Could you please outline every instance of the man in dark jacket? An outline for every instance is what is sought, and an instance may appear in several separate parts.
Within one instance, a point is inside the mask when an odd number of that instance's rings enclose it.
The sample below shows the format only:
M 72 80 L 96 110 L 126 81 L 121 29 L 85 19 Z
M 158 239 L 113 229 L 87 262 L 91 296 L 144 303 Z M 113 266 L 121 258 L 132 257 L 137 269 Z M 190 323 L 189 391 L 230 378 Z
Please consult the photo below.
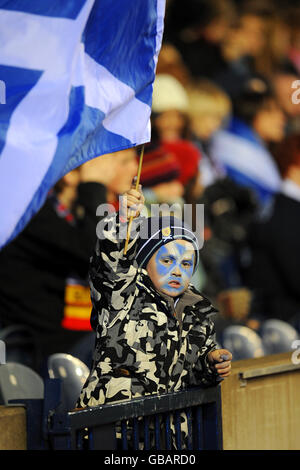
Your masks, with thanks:
M 290 322 L 299 327 L 300 307 L 299 273 L 300 257 L 300 137 L 296 135 L 290 135 L 279 146 L 276 153 L 276 157 L 284 180 L 280 192 L 276 197 L 268 218 L 253 225 L 250 234 L 250 245 L 252 253 L 252 262 L 246 277 L 248 285 L 254 292 L 254 299 L 252 307 L 252 314 L 262 319 L 267 318 L 276 318 Z
M 0 328 L 15 325 L 23 325 L 30 328 L 41 352 L 41 362 L 50 354 L 57 352 L 68 352 L 74 344 L 91 330 L 89 320 L 91 307 L 87 282 L 89 260 L 96 238 L 96 225 L 99 218 L 95 215 L 98 205 L 106 202 L 106 186 L 115 174 L 115 155 L 108 155 L 93 160 L 67 174 L 56 186 L 47 199 L 44 205 L 20 235 L 0 252 Z

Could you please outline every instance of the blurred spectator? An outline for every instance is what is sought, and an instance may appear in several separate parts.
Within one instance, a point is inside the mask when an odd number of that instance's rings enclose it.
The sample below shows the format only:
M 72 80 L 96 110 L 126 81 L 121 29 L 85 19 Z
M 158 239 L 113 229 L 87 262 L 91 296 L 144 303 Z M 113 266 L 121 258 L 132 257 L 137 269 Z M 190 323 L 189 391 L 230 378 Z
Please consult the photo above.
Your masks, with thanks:
M 217 331 L 233 321 L 242 322 L 246 320 L 251 300 L 251 293 L 244 285 L 242 274 L 244 264 L 248 262 L 247 232 L 258 208 L 258 201 L 263 205 L 273 193 L 279 188 L 280 176 L 276 165 L 267 147 L 269 141 L 278 141 L 284 137 L 284 119 L 283 114 L 277 105 L 272 94 L 267 88 L 264 82 L 257 80 L 251 83 L 250 90 L 234 102 L 234 117 L 230 122 L 227 130 L 218 131 L 213 137 L 212 152 L 214 159 L 224 165 L 227 177 L 221 175 L 205 189 L 203 196 L 200 201 L 205 204 L 206 224 L 206 240 L 201 253 L 201 257 L 206 276 L 206 282 L 203 289 L 205 293 L 216 301 L 221 313 L 217 319 Z
M 300 5 L 289 8 L 288 13 L 288 23 L 290 28 L 291 42 L 291 46 L 288 52 L 288 56 L 291 61 L 297 70 L 300 75 Z
M 291 85 L 299 79 L 300 62 L 299 5 L 291 0 L 283 3 L 278 0 L 209 1 L 203 0 L 170 0 L 166 18 L 165 41 L 175 46 L 186 66 L 194 84 L 182 81 L 190 95 L 190 109 L 188 113 L 193 142 L 197 144 L 202 156 L 199 166 L 200 171 L 198 176 L 200 180 L 198 195 L 205 190 L 198 202 L 204 202 L 206 219 L 205 242 L 201 254 L 206 280 L 203 291 L 209 296 L 216 299 L 225 322 L 236 321 L 257 328 L 258 322 L 254 317 L 247 321 L 252 295 L 243 278 L 243 268 L 249 261 L 250 254 L 247 243 L 248 229 L 256 213 L 271 210 L 270 204 L 281 187 L 281 176 L 273 156 L 273 149 L 280 144 L 286 135 L 300 131 L 299 106 L 291 99 L 295 89 Z M 224 91 L 231 98 L 233 115 L 226 127 L 227 101 L 216 96 Z M 223 117 L 212 110 L 223 109 Z M 259 305 L 255 294 L 253 305 Z M 185 121 L 185 131 L 190 127 Z M 219 88 L 214 95 L 213 87 Z M 207 90 L 196 90 L 201 86 Z M 253 269 L 253 278 L 257 270 Z
M 190 79 L 190 74 L 186 66 L 180 53 L 175 46 L 170 43 L 163 43 L 159 54 L 156 72 L 157 75 L 162 74 L 166 74 L 171 75 L 177 79 L 184 87 L 189 83 Z
M 153 126 L 152 133 L 152 140 L 169 141 L 173 141 L 187 137 L 188 131 L 188 119 L 187 115 L 188 103 L 188 97 L 184 86 L 174 77 L 168 74 L 160 74 L 156 76 L 153 89 L 152 112 L 152 122 Z
M 230 26 L 235 18 L 235 10 L 234 3 L 230 0 L 187 0 L 184 2 L 181 0 L 173 0 L 167 12 L 165 26 L 165 41 L 172 43 L 179 51 L 189 71 L 193 77 L 215 77 L 224 63 L 220 49 L 220 45 L 224 39 Z
M 256 71 L 266 79 L 272 81 L 275 72 L 280 69 L 292 73 L 297 73 L 297 70 L 293 63 L 289 57 L 292 42 L 291 35 L 291 30 L 289 22 L 289 10 L 285 5 L 281 5 L 281 7 L 274 10 L 273 14 L 268 19 L 266 23 L 266 39 L 263 46 L 255 57 L 255 65 Z
M 218 84 L 233 98 L 238 97 L 243 90 L 246 83 L 251 79 L 258 76 L 265 79 L 271 80 L 276 70 L 283 69 L 293 74 L 297 73 L 297 63 L 300 63 L 299 44 L 299 6 L 292 6 L 287 2 L 282 3 L 271 0 L 245 0 L 241 1 L 209 0 L 188 0 L 184 3 L 180 0 L 173 0 L 167 9 L 164 41 L 169 44 L 173 44 L 184 62 L 190 75 L 195 78 L 209 78 Z M 167 64 L 162 71 L 167 71 Z M 182 60 L 176 59 L 177 64 Z
M 252 260 L 251 265 L 247 272 L 246 279 L 249 286 L 254 292 L 254 301 L 251 310 L 252 316 L 262 319 L 267 318 L 277 318 L 294 323 L 299 328 L 300 308 L 299 274 L 300 254 L 299 246 L 300 234 L 300 135 L 290 135 L 277 148 L 276 158 L 283 176 L 283 181 L 280 192 L 275 199 L 273 207 L 268 217 L 252 225 L 249 237 L 249 241 L 252 252 Z
M 188 139 L 190 135 L 188 112 L 188 96 L 185 89 L 175 77 L 167 74 L 158 74 L 154 83 L 152 111 L 152 137 L 151 146 L 147 146 L 145 150 L 145 155 L 149 151 L 156 149 L 165 154 L 170 154 L 174 155 L 178 163 L 180 170 L 178 180 L 184 187 L 184 198 L 186 202 L 192 202 L 196 200 L 197 196 L 195 192 L 197 187 L 198 171 L 198 167 L 201 154 L 195 145 Z
M 225 299 L 224 291 L 243 288 L 243 282 L 241 270 L 243 266 L 245 256 L 247 256 L 247 235 L 249 226 L 253 219 L 256 211 L 256 204 L 251 191 L 239 185 L 227 178 L 222 178 L 206 188 L 199 202 L 204 204 L 205 208 L 205 222 L 206 226 L 205 235 L 205 242 L 201 252 L 201 258 L 206 274 L 206 283 L 203 289 L 204 293 L 213 298 L 218 298 L 222 292 Z M 241 315 L 241 312 L 237 312 L 235 316 Z M 233 291 L 229 297 L 233 298 Z
M 108 155 L 112 160 L 114 164 L 114 174 L 106 184 L 107 192 L 107 202 L 115 207 L 115 211 L 119 209 L 119 196 L 128 190 L 131 186 L 133 178 L 136 176 L 138 167 L 137 158 L 137 153 L 134 147 L 126 150 L 119 151 Z
M 277 143 L 284 139 L 286 119 L 272 92 L 263 81 L 257 79 L 250 82 L 248 91 L 244 92 L 234 103 L 233 117 L 227 130 L 218 132 L 213 140 L 212 153 L 225 166 L 227 174 L 232 180 L 241 185 L 250 188 L 254 193 L 261 207 L 267 205 L 279 188 L 281 179 L 276 165 L 268 147 L 272 143 Z
M 247 82 L 254 77 L 259 75 L 263 78 L 257 69 L 256 61 L 262 55 L 267 43 L 267 33 L 270 16 L 273 12 L 273 7 L 272 3 L 266 0 L 259 1 L 241 2 L 238 6 L 238 18 L 235 24 L 229 30 L 221 45 L 222 56 L 224 63 L 216 72 L 212 78 L 234 99 L 238 97 L 243 91 Z
M 25 325 L 32 329 L 42 352 L 41 362 L 50 354 L 57 352 L 68 352 L 72 346 L 90 330 L 89 318 L 91 309 L 87 284 L 89 258 L 96 240 L 96 210 L 99 204 L 106 202 L 106 186 L 115 176 L 117 161 L 113 155 L 107 155 L 95 159 L 70 172 L 59 181 L 49 195 L 44 205 L 20 235 L 0 252 L 0 322 L 2 328 L 11 325 Z
M 189 108 L 188 112 L 190 120 L 190 125 L 194 143 L 199 147 L 202 157 L 199 164 L 200 176 L 200 183 L 203 188 L 207 186 L 225 175 L 225 171 L 221 163 L 216 161 L 211 154 L 210 149 L 211 140 L 213 136 L 224 124 L 230 118 L 231 108 L 231 103 L 229 97 L 216 85 L 212 82 L 207 80 L 198 80 L 187 88 L 189 99 Z
M 200 177 L 205 190 L 198 202 L 203 203 L 205 207 L 205 242 L 201 252 L 201 259 L 205 274 L 201 289 L 218 304 L 220 312 L 216 319 L 217 333 L 225 326 L 235 320 L 241 321 L 249 310 L 250 295 L 249 290 L 243 287 L 240 270 L 241 258 L 244 252 L 247 229 L 256 209 L 256 205 L 251 192 L 225 177 L 225 169 L 221 163 L 210 154 L 210 141 L 215 134 L 230 117 L 231 109 L 231 102 L 227 95 L 215 84 L 206 80 L 198 80 L 188 90 L 190 100 L 189 113 L 193 135 L 201 149 L 202 157 L 200 164 Z
M 184 185 L 179 181 L 180 173 L 180 165 L 175 155 L 161 147 L 151 149 L 151 146 L 148 146 L 144 155 L 141 177 L 140 181 L 142 185 L 145 199 L 145 205 L 147 208 L 150 216 L 151 206 L 153 204 L 161 204 L 165 203 L 169 205 L 174 205 L 173 215 L 181 218 L 184 201 L 183 197 L 184 191 Z
M 202 196 L 198 201 L 205 206 L 205 226 L 204 237 L 205 241 L 201 253 L 201 260 L 204 273 L 201 288 L 203 293 L 213 300 L 219 311 L 215 319 L 216 334 L 219 339 L 224 328 L 234 323 L 243 324 L 247 319 L 252 296 L 250 290 L 244 286 L 243 272 L 244 266 L 248 261 L 248 252 L 247 237 L 249 226 L 255 216 L 257 205 L 252 193 L 249 189 L 241 186 L 230 179 L 225 177 L 217 180 L 206 187 Z
M 287 122 L 286 129 L 286 133 L 292 134 L 300 131 L 300 106 L 294 103 L 293 96 L 295 92 L 294 82 L 300 82 L 300 75 L 294 72 L 287 69 L 279 69 L 273 74 L 272 82 L 277 101 L 285 114 Z

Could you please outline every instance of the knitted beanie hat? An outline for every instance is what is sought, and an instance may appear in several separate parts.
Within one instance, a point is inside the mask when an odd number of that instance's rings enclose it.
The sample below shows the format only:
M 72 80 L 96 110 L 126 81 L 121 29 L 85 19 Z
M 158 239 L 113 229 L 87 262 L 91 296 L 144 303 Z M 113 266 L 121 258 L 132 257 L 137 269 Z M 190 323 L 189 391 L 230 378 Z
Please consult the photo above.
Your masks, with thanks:
M 183 221 L 173 216 L 162 216 L 160 217 L 149 217 L 141 224 L 140 231 L 140 236 L 137 241 L 137 245 L 136 260 L 139 266 L 140 267 L 145 268 L 153 254 L 162 246 L 174 240 L 185 240 L 192 243 L 195 251 L 195 256 L 194 273 L 199 263 L 199 245 L 196 237 L 189 226 L 183 223 Z
M 201 161 L 201 153 L 195 145 L 190 142 L 186 140 L 180 139 L 181 140 L 169 141 L 163 142 L 162 146 L 162 150 L 170 154 L 174 155 L 178 163 L 180 168 L 179 181 L 184 185 L 188 183 L 191 179 L 197 175 L 200 159 Z
M 161 147 L 149 150 L 146 147 L 143 162 L 143 166 L 140 181 L 143 187 L 152 187 L 162 183 L 173 181 L 178 179 L 180 175 L 180 165 L 173 153 L 166 151 Z
M 188 96 L 186 90 L 176 78 L 170 75 L 166 74 L 158 74 L 155 79 L 153 88 L 152 111 L 158 113 L 174 109 L 185 113 L 188 109 L 188 103 L 189 105 Z

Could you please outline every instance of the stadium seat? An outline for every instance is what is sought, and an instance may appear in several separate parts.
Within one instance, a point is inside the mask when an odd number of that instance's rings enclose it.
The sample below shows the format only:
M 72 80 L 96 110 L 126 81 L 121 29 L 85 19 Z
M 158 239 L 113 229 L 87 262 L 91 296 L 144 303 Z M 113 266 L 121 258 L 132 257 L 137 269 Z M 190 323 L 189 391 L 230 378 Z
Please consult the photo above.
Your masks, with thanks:
M 260 330 L 260 336 L 261 336 L 266 354 L 273 354 L 287 352 L 292 350 L 292 343 L 299 338 L 299 336 L 295 328 L 286 322 L 276 319 L 269 319 L 262 323 Z
M 6 354 L 6 362 L 13 362 L 22 364 L 38 372 L 41 361 L 41 354 L 38 342 L 34 333 L 30 328 L 24 325 L 11 325 L 0 329 L 0 341 L 5 342 Z
M 52 354 L 48 359 L 48 371 L 50 379 L 60 379 L 62 383 L 62 405 L 65 410 L 70 410 L 74 408 L 76 401 L 85 382 L 90 372 L 88 367 L 81 361 L 70 354 L 60 353 Z
M 9 400 L 30 399 L 43 399 L 44 395 L 44 383 L 41 377 L 33 370 L 22 364 L 10 362 L 5 364 L 0 364 L 0 405 L 9 405 Z
M 262 340 L 258 334 L 253 330 L 247 327 L 243 326 L 236 325 L 232 325 L 225 328 L 222 334 L 222 343 L 223 347 L 227 349 L 232 353 L 234 361 L 244 359 L 261 357 L 265 355 L 264 347 Z

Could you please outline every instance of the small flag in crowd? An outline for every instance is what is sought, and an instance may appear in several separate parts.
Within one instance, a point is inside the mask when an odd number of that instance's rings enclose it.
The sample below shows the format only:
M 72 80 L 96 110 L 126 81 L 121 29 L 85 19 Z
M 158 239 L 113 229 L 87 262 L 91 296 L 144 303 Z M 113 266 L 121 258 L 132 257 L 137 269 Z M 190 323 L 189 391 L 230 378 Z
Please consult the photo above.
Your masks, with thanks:
M 45 201 L 48 191 L 62 176 L 86 161 L 101 155 L 142 144 L 150 141 L 150 120 L 153 84 L 157 60 L 161 45 L 163 30 L 165 0 L 42 0 L 32 0 L 28 2 L 17 0 L 0 0 L 0 82 L 1 86 L 0 120 L 0 248 L 14 238 L 24 227 Z

